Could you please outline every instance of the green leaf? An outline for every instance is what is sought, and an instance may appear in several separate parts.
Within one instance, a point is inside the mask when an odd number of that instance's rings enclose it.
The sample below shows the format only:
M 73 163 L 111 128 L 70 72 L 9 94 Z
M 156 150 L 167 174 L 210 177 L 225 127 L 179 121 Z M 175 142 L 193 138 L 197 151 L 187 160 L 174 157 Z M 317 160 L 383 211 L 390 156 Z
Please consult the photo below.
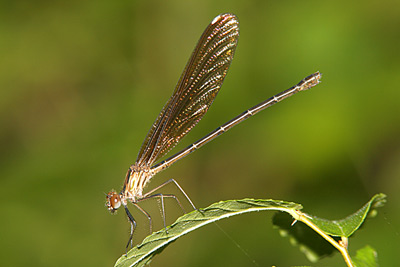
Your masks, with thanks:
M 365 246 L 365 247 L 357 251 L 356 255 L 352 260 L 353 264 L 357 267 L 375 267 L 379 266 L 378 261 L 377 253 L 373 248 L 369 246 Z
M 167 228 L 168 233 L 163 229 L 150 235 L 144 239 L 142 243 L 129 251 L 126 256 L 124 255 L 119 258 L 115 265 L 119 267 L 126 266 L 143 266 L 150 262 L 151 260 L 156 254 L 161 252 L 166 246 L 180 237 L 200 227 L 218 220 L 232 216 L 255 211 L 269 210 L 290 212 L 296 210 L 300 210 L 302 206 L 296 203 L 274 200 L 264 200 L 245 199 L 241 200 L 232 200 L 215 203 L 204 209 L 191 212 L 182 216 L 176 220 L 177 221 Z
M 348 236 L 358 229 L 365 219 L 368 214 L 374 209 L 382 205 L 385 201 L 385 194 L 376 194 L 370 201 L 354 214 L 340 221 L 330 221 L 302 214 L 298 211 L 303 207 L 299 204 L 289 202 L 274 200 L 260 200 L 250 199 L 223 201 L 215 203 L 204 209 L 191 212 L 180 217 L 172 225 L 167 228 L 154 233 L 144 239 L 142 243 L 130 250 L 127 254 L 120 257 L 115 265 L 120 267 L 125 266 L 143 266 L 149 263 L 154 256 L 162 251 L 166 246 L 180 237 L 198 228 L 221 219 L 240 214 L 256 211 L 270 210 L 287 212 L 299 220 L 303 217 L 308 219 L 325 231 L 329 234 L 333 235 Z M 320 247 L 327 242 L 322 239 L 318 242 L 309 238 L 310 235 L 306 234 L 304 240 L 308 240 L 308 244 L 303 247 L 310 247 L 312 243 L 315 246 Z M 320 254 L 316 253 L 311 249 L 309 249 L 309 258 L 313 256 L 315 261 Z M 313 231 L 304 225 L 297 223 L 296 227 L 302 226 L 309 231 Z M 285 227 L 292 228 L 290 222 L 287 222 Z M 329 251 L 324 254 L 329 254 Z M 299 232 L 306 232 L 302 230 Z
M 311 262 L 315 262 L 322 258 L 333 254 L 337 250 L 322 237 L 306 225 L 302 223 L 297 223 L 291 227 L 290 223 L 294 219 L 286 214 L 282 213 L 276 213 L 273 218 L 273 224 L 278 227 L 280 236 L 289 237 L 290 243 L 299 247 L 299 248 Z M 344 219 L 338 221 L 334 220 L 332 221 L 315 217 L 310 215 L 304 215 L 309 220 L 317 226 L 327 234 L 333 236 L 336 241 L 340 240 L 340 236 L 348 237 L 358 229 L 365 220 L 366 216 L 376 216 L 376 209 L 384 204 L 386 196 L 383 194 L 377 194 L 358 211 Z
M 365 220 L 370 211 L 372 216 L 376 215 L 375 209 L 382 206 L 386 201 L 386 195 L 381 193 L 382 194 L 377 194 L 359 210 L 353 214 L 343 219 L 339 220 L 328 220 L 319 218 L 312 216 L 308 217 L 311 221 L 327 234 L 333 236 L 344 237 L 348 237 L 352 235 L 362 224 Z

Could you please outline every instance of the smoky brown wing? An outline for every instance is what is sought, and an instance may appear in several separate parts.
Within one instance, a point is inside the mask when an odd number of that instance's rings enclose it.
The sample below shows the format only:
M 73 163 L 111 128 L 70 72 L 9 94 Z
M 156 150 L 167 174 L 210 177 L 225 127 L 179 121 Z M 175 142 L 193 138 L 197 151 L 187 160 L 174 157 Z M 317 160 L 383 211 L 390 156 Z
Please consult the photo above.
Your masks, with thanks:
M 239 25 L 236 16 L 232 14 L 223 14 L 218 16 L 208 25 L 197 44 L 189 60 L 171 97 L 166 104 L 153 124 L 143 143 L 137 158 L 136 164 L 141 166 L 146 165 L 151 165 L 157 160 L 163 156 L 179 142 L 201 119 L 207 111 L 210 106 L 217 95 L 232 61 L 237 44 L 239 35 Z

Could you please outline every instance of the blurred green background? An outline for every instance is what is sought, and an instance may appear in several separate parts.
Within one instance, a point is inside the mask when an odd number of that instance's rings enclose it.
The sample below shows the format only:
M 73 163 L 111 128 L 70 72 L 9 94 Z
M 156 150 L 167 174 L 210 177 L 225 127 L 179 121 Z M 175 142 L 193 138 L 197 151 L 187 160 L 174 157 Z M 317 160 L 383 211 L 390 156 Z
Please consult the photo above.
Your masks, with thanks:
M 218 14 L 231 11 L 239 17 L 241 34 L 235 58 L 221 91 L 207 115 L 174 151 L 176 152 L 246 109 L 295 84 L 304 77 L 318 70 L 323 73 L 322 83 L 309 91 L 297 95 L 257 115 L 155 177 L 150 188 L 170 178 L 176 179 L 198 207 L 205 207 L 215 201 L 248 197 L 281 199 L 304 204 L 306 212 L 330 219 L 340 219 L 357 210 L 377 192 L 388 194 L 388 204 L 349 241 L 351 254 L 368 243 L 377 250 L 382 266 L 393 266 L 398 262 L 400 183 L 400 89 L 400 1 L 329 1 L 206 1 L 0 1 L 0 144 L 1 148 L 0 179 L 2 204 L 0 250 L 1 266 L 111 266 L 125 250 L 130 228 L 123 211 L 112 217 L 104 206 L 106 193 L 112 188 L 120 191 L 127 169 L 135 160 L 141 144 L 152 123 L 171 94 L 184 66 L 204 28 Z M 305 256 L 272 228 L 270 213 L 257 213 L 231 218 L 218 223 L 227 235 L 214 225 L 207 226 L 178 240 L 153 260 L 152 266 L 267 266 L 311 265 Z M 148 232 L 148 222 L 132 208 L 140 226 L 134 240 L 140 241 Z M 156 200 L 143 204 L 156 220 L 154 230 L 162 228 Z M 313 266 L 344 266 L 341 257 L 337 253 Z M 170 224 L 182 213 L 174 202 L 167 202 L 167 219 Z M 166 191 L 176 193 L 170 186 Z

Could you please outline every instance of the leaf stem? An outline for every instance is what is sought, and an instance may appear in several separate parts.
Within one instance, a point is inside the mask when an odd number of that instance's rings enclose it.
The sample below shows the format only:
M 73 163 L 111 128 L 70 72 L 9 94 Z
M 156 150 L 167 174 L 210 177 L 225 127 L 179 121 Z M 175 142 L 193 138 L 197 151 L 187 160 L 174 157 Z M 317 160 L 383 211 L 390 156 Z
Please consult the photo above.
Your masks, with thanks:
M 335 247 L 342 255 L 348 267 L 354 267 L 347 249 L 348 241 L 347 237 L 342 237 L 342 241 L 338 242 L 324 232 L 310 220 L 306 217 L 309 217 L 304 213 L 303 213 L 298 210 L 289 210 L 289 212 L 293 217 L 296 220 L 300 221 L 304 223 L 316 232 Z

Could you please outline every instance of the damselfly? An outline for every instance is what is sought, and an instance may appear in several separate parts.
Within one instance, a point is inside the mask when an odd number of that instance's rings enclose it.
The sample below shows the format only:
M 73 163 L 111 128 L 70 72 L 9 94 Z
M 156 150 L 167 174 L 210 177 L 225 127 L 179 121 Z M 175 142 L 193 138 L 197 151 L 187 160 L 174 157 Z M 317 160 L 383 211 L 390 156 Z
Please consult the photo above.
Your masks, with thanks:
M 217 95 L 232 61 L 239 37 L 239 24 L 236 15 L 227 13 L 218 16 L 208 25 L 197 44 L 172 95 L 153 124 L 144 141 L 138 155 L 136 162 L 128 169 L 121 193 L 111 191 L 107 196 L 107 207 L 113 213 L 122 205 L 125 210 L 131 225 L 130 237 L 127 246 L 132 243 L 132 238 L 136 223 L 127 206 L 129 201 L 148 217 L 151 226 L 151 216 L 137 204 L 141 201 L 155 197 L 160 198 L 165 226 L 164 198 L 174 198 L 180 203 L 174 195 L 168 194 L 154 193 L 169 182 L 175 184 L 188 200 L 192 207 L 196 209 L 191 200 L 175 180 L 171 179 L 146 193 L 142 191 L 153 176 L 217 137 L 239 123 L 272 105 L 298 92 L 306 90 L 318 84 L 322 74 L 317 72 L 306 77 L 296 85 L 247 110 L 181 151 L 161 162 L 154 164 L 179 142 L 203 117 Z

